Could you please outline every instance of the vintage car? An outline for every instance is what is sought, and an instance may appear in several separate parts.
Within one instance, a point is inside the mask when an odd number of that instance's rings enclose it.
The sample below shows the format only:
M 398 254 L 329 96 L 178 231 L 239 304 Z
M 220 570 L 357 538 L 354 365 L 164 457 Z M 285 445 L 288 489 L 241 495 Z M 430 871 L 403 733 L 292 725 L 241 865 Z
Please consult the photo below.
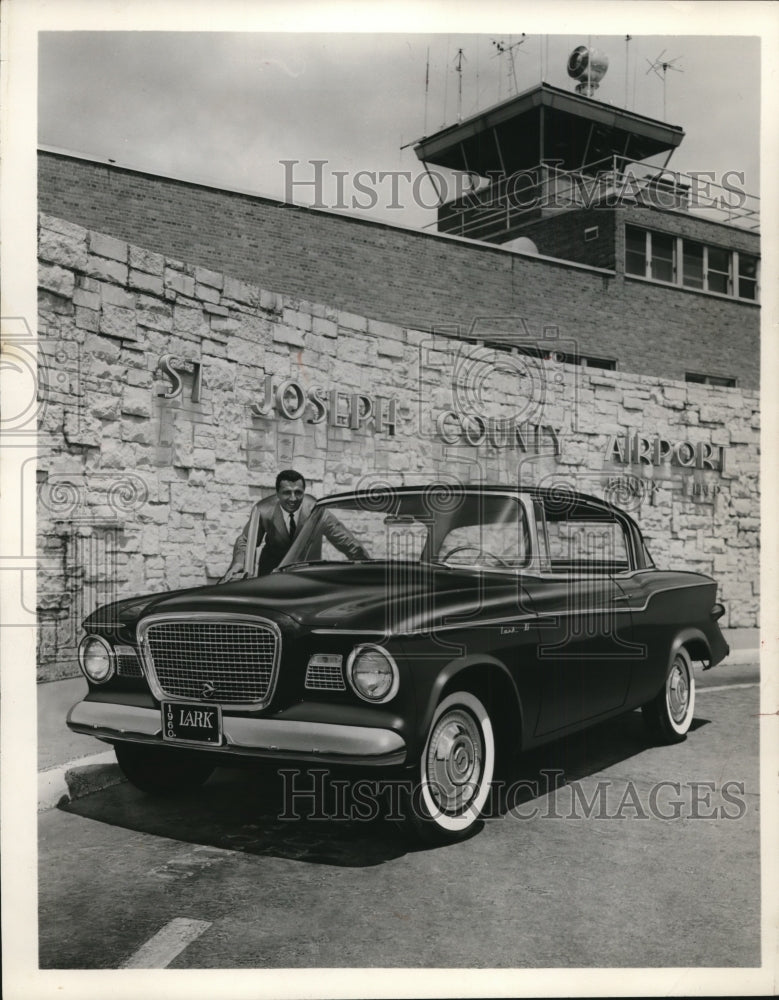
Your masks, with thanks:
M 477 821 L 487 799 L 497 759 L 553 740 L 640 706 L 652 737 L 664 743 L 685 739 L 695 710 L 692 660 L 711 668 L 729 653 L 717 622 L 725 610 L 716 600 L 716 581 L 699 573 L 656 568 L 634 520 L 603 500 L 566 490 L 434 485 L 426 487 L 380 488 L 329 497 L 317 503 L 280 566 L 268 576 L 251 576 L 257 540 L 249 538 L 245 577 L 229 583 L 123 600 L 99 609 L 86 619 L 78 657 L 90 691 L 68 714 L 69 727 L 114 745 L 119 765 L 130 782 L 147 791 L 161 793 L 201 785 L 215 766 L 257 760 L 389 770 L 417 783 L 408 821 L 423 838 L 440 841 L 461 839 Z

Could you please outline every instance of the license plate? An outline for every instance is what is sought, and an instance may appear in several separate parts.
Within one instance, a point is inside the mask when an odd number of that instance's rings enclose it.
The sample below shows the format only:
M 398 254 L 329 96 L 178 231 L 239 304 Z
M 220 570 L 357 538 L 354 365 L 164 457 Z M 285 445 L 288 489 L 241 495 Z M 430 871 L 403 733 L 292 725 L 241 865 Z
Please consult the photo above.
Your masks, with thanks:
M 222 735 L 221 708 L 217 706 L 175 702 L 162 702 L 163 739 L 171 742 L 207 745 L 221 745 Z

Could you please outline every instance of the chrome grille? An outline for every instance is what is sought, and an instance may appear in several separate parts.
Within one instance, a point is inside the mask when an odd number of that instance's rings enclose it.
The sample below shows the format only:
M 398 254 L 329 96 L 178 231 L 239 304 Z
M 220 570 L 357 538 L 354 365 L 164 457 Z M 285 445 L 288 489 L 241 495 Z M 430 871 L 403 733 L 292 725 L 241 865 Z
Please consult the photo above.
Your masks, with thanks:
M 126 677 L 142 677 L 143 674 L 140 661 L 134 649 L 129 646 L 117 646 L 115 649 L 117 674 Z
M 270 701 L 276 681 L 280 652 L 280 632 L 273 623 L 237 616 L 222 615 L 217 618 L 200 618 L 195 614 L 147 619 L 139 625 L 139 636 L 152 689 L 157 697 L 175 698 L 221 704 L 225 706 L 262 707 Z
M 346 689 L 340 662 L 336 664 L 308 664 L 305 681 L 305 688 L 311 690 L 325 690 L 340 691 Z

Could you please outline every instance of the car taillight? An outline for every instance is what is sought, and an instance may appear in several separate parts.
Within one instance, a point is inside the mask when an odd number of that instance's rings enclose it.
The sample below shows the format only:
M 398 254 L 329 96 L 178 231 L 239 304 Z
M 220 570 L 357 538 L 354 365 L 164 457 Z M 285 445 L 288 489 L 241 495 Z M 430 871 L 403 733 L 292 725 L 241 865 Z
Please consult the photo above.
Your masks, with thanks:
M 711 616 L 714 620 L 718 620 L 724 615 L 726 610 L 723 604 L 718 602 L 713 605 L 711 612 Z

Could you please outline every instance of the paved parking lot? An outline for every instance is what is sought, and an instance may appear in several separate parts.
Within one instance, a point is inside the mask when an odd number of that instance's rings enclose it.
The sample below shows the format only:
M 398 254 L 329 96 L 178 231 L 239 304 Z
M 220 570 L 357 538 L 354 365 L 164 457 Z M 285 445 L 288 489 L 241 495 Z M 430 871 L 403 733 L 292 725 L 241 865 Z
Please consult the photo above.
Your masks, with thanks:
M 684 744 L 659 749 L 648 744 L 640 714 L 634 713 L 529 755 L 505 777 L 510 787 L 495 799 L 492 817 L 467 842 L 443 848 L 419 848 L 386 820 L 285 819 L 291 786 L 276 774 L 218 771 L 199 793 L 170 801 L 153 800 L 123 783 L 40 814 L 40 967 L 46 969 L 143 967 L 198 968 L 367 967 L 502 967 L 759 966 L 760 884 L 757 685 L 717 685 L 700 691 L 693 730 Z M 335 811 L 336 799 L 324 799 L 324 812 Z

